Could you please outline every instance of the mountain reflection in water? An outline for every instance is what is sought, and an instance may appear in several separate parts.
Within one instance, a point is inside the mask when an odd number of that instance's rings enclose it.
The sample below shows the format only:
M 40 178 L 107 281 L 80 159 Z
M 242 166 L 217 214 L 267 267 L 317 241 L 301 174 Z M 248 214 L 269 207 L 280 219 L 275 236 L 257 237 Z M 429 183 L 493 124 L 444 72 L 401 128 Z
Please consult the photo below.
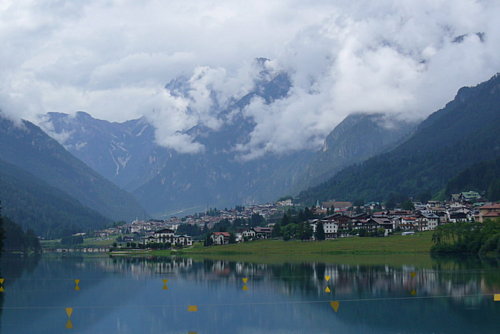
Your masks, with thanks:
M 497 263 L 481 262 L 475 259 L 435 259 L 431 267 L 424 269 L 409 266 L 343 265 L 319 263 L 289 264 L 264 264 L 208 260 L 198 261 L 187 258 L 43 257 L 35 260 L 28 258 L 3 258 L 0 271 L 5 279 L 5 290 L 0 298 L 2 305 L 0 324 L 1 333 L 67 333 L 65 308 L 73 307 L 72 322 L 74 331 L 81 333 L 329 333 L 477 333 L 494 332 L 500 311 L 500 302 L 494 303 L 492 294 L 500 291 L 500 271 Z M 197 305 L 198 312 L 188 312 L 188 305 Z M 339 301 L 337 312 L 331 306 L 330 301 Z M 74 279 L 80 279 L 79 290 L 75 290 Z

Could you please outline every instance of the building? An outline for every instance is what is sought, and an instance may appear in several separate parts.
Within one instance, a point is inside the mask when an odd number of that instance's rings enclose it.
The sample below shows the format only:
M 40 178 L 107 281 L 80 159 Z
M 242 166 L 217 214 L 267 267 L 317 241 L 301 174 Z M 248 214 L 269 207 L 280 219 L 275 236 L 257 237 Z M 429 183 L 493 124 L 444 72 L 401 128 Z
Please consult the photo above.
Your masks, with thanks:
M 328 209 L 332 209 L 333 208 L 335 212 L 340 211 L 347 211 L 348 209 L 353 207 L 353 206 L 352 202 L 344 201 L 328 201 L 322 203 L 322 208 Z
M 463 212 L 459 211 L 461 212 L 450 212 L 449 215 L 449 222 L 452 223 L 466 222 L 469 221 L 468 215 L 464 212 Z
M 324 220 L 315 220 L 312 224 L 311 222 L 311 226 L 313 230 L 313 235 L 317 234 L 316 233 L 317 228 L 318 224 L 322 224 L 325 236 L 325 240 L 329 240 L 332 239 L 337 238 L 338 234 L 338 225 L 335 221 L 323 219 Z
M 389 235 L 387 234 L 392 233 L 395 227 L 393 221 L 386 217 L 381 217 L 379 218 L 372 218 L 372 220 L 376 222 L 378 226 L 378 228 L 384 228 L 385 232 L 385 235 Z
M 254 229 L 249 229 L 241 232 L 241 237 L 242 235 L 243 240 L 251 240 L 255 239 L 256 235 L 256 231 L 255 233 Z
M 422 213 L 420 219 L 424 222 L 425 222 L 426 229 L 424 230 L 435 230 L 439 224 L 440 218 L 436 214 L 432 213 Z
M 152 235 L 145 238 L 144 241 L 145 244 L 168 244 L 172 246 L 184 247 L 187 246 L 192 246 L 193 241 L 191 236 L 183 235 L 175 235 L 173 229 L 162 229 L 157 231 Z
M 229 232 L 213 232 L 210 237 L 211 238 L 214 245 L 220 245 L 229 244 L 230 234 Z
M 491 219 L 500 218 L 500 203 L 493 203 L 485 205 L 479 207 L 479 222 L 483 222 L 487 219 Z
M 271 237 L 273 228 L 269 227 L 254 227 L 253 230 L 255 233 L 255 238 L 258 239 L 267 239 Z

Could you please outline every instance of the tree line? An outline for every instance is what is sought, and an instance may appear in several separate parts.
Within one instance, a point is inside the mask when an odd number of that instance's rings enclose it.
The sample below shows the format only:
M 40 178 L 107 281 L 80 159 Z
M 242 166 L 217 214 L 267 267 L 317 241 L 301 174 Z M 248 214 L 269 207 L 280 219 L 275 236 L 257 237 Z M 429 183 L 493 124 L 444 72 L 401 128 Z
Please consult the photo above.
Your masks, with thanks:
M 434 253 L 465 253 L 483 256 L 491 255 L 496 257 L 500 257 L 500 219 L 488 220 L 483 223 L 457 223 L 441 225 L 433 233 L 432 239 L 434 246 L 430 249 Z
M 8 218 L 1 215 L 1 207 L 0 205 L 0 253 L 5 252 L 22 252 L 26 254 L 31 252 L 37 253 L 41 253 L 41 246 L 39 240 L 33 231 L 34 230 L 29 229 L 25 231 L 17 224 L 12 221 Z

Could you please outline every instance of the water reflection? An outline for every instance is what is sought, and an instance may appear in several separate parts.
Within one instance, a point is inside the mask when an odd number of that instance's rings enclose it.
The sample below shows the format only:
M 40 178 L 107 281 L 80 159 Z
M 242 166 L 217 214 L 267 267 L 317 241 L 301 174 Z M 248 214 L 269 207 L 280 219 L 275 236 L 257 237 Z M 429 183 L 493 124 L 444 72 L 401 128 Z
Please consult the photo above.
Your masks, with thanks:
M 435 259 L 432 267 L 420 269 L 410 266 L 395 267 L 386 265 L 375 266 L 315 263 L 293 264 L 264 264 L 210 260 L 198 261 L 187 258 L 44 258 L 29 265 L 24 258 L 1 264 L 5 277 L 14 277 L 6 292 L 1 319 L 5 333 L 50 333 L 65 332 L 65 307 L 74 307 L 72 318 L 75 330 L 84 333 L 104 332 L 113 333 L 186 333 L 190 331 L 201 333 L 311 333 L 327 333 L 333 330 L 344 333 L 482 333 L 494 330 L 495 321 L 500 313 L 500 303 L 494 303 L 491 294 L 500 290 L 500 273 L 497 262 L 481 262 L 476 259 Z M 334 300 L 340 301 L 338 312 L 334 312 L 329 303 Z M 188 305 L 199 306 L 198 312 L 187 312 Z M 75 279 L 79 279 L 80 290 L 74 291 Z M 24 269 L 19 269 L 19 263 L 24 263 Z M 168 290 L 163 287 L 168 278 Z

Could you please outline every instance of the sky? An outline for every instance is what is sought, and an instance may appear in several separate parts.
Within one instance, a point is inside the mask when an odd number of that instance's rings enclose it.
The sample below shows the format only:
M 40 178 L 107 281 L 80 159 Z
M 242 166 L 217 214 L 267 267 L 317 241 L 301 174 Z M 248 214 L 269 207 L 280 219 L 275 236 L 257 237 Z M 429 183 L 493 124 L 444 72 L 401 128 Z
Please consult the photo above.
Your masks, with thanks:
M 144 116 L 155 126 L 157 143 L 180 152 L 194 154 L 203 152 L 203 146 L 185 132 L 199 123 L 216 131 L 228 121 L 220 118 L 220 111 L 232 100 L 243 96 L 253 89 L 259 73 L 255 60 L 259 56 L 271 59 L 266 64 L 270 73 L 288 72 L 292 81 L 292 88 L 287 96 L 270 104 L 256 98 L 242 112 L 257 122 L 248 142 L 233 148 L 247 160 L 269 154 L 319 148 L 330 131 L 349 114 L 382 112 L 403 119 L 418 120 L 443 107 L 461 86 L 472 86 L 488 79 L 500 70 L 500 0 L 422 0 L 338 1 L 311 0 L 237 1 L 73 0 L 0 0 L 0 107 L 2 115 L 15 119 L 23 118 L 39 123 L 43 114 L 54 111 L 73 114 L 77 111 L 85 111 L 97 118 L 113 121 L 123 121 Z M 167 83 L 179 77 L 185 77 L 190 86 L 187 95 L 178 96 L 164 87 Z

